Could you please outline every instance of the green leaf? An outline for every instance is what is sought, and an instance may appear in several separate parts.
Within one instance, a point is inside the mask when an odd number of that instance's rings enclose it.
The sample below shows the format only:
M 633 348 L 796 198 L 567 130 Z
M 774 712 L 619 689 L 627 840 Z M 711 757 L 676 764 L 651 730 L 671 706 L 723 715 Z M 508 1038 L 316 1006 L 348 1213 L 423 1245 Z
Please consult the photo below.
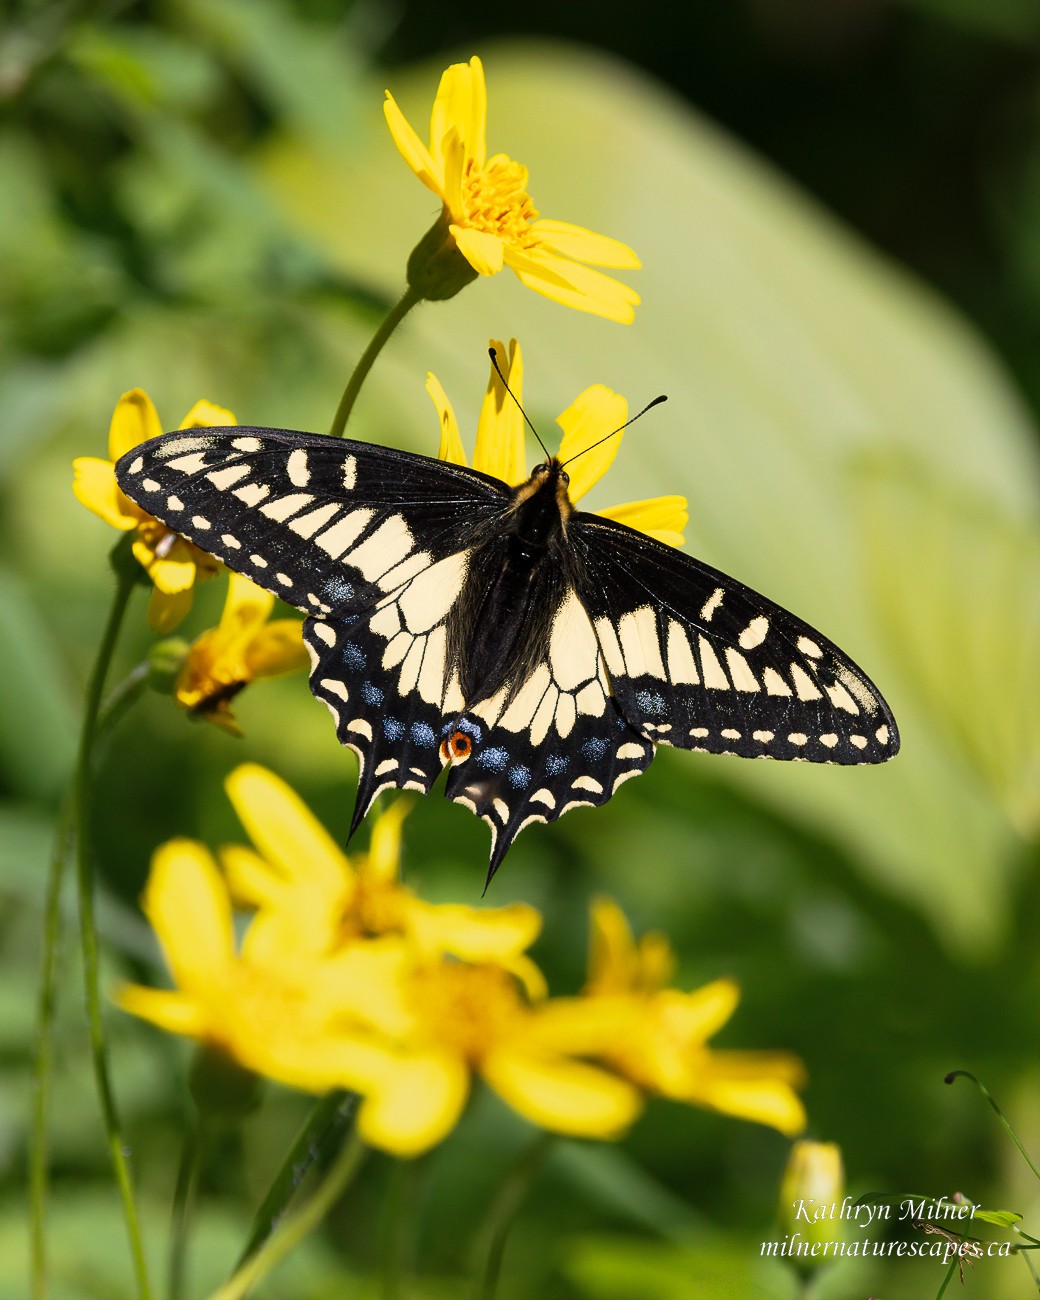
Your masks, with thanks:
M 972 1217 L 975 1220 L 980 1220 L 1000 1226 L 1011 1228 L 1014 1224 L 1022 1221 L 1023 1216 L 1018 1213 L 1004 1210 L 990 1211 L 975 1207 Z

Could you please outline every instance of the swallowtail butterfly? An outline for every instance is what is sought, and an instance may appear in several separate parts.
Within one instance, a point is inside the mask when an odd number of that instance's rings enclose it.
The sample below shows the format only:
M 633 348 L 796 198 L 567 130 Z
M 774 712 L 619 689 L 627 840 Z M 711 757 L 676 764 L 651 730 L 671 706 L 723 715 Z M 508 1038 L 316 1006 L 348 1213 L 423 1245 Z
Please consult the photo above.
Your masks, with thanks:
M 568 499 L 568 473 L 551 457 L 516 488 L 478 471 L 406 452 L 328 436 L 242 426 L 173 432 L 143 444 L 118 461 L 116 480 L 130 498 L 175 531 L 307 614 L 303 632 L 313 660 L 310 689 L 334 714 L 339 740 L 355 752 L 361 768 L 352 831 L 380 791 L 393 786 L 427 793 L 443 766 L 448 768 L 446 796 L 484 818 L 492 832 L 489 880 L 518 832 L 532 821 L 551 822 L 573 808 L 606 803 L 623 782 L 647 769 L 659 744 L 746 757 L 852 764 L 884 762 L 900 747 L 895 719 L 874 685 L 842 651 L 800 619 L 731 578 L 620 523 L 576 510 Z

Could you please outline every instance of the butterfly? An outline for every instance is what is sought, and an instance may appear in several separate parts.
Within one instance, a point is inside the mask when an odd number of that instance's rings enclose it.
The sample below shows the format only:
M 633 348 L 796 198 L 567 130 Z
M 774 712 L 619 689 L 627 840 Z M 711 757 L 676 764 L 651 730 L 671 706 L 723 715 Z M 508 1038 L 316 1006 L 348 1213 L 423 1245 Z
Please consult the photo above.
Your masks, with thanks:
M 569 499 L 566 467 L 551 455 L 516 487 L 474 469 L 367 443 L 292 431 L 238 426 L 173 432 L 142 444 L 118 461 L 115 478 L 127 496 L 174 531 L 306 613 L 303 634 L 312 659 L 311 690 L 334 716 L 339 740 L 356 753 L 360 767 L 352 834 L 380 791 L 393 787 L 426 792 L 447 767 L 446 797 L 471 809 L 491 828 L 489 881 L 518 833 L 531 822 L 552 822 L 575 807 L 604 805 L 624 782 L 648 769 L 658 744 L 745 757 L 850 764 L 882 763 L 897 754 L 900 737 L 891 711 L 868 677 L 836 646 L 797 617 L 723 573 L 616 521 L 577 510 Z

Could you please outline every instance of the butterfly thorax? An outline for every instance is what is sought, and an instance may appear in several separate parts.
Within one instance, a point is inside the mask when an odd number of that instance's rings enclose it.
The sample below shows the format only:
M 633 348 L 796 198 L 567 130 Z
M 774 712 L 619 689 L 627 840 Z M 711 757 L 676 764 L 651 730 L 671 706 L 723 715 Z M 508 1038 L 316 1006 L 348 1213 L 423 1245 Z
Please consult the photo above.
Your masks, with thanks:
M 510 697 L 521 687 L 544 654 L 556 612 L 567 592 L 563 560 L 567 522 L 574 510 L 566 491 L 569 479 L 560 462 L 554 458 L 536 468 L 528 480 L 514 488 L 506 516 L 507 526 L 471 553 L 464 590 L 449 623 L 449 645 L 456 659 L 462 692 L 468 707 L 505 689 Z

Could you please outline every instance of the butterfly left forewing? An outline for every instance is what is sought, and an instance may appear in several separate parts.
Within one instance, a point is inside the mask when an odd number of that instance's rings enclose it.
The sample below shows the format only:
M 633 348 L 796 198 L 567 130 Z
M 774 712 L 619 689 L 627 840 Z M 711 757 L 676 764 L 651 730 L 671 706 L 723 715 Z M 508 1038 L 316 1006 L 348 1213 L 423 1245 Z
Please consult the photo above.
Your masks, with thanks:
M 880 763 L 894 756 L 899 747 L 898 730 L 888 705 L 863 671 L 829 640 L 792 614 L 726 575 L 616 522 L 586 513 L 573 517 L 569 529 L 575 585 L 592 622 L 622 714 L 640 733 L 659 743 L 716 753 L 840 764 Z

